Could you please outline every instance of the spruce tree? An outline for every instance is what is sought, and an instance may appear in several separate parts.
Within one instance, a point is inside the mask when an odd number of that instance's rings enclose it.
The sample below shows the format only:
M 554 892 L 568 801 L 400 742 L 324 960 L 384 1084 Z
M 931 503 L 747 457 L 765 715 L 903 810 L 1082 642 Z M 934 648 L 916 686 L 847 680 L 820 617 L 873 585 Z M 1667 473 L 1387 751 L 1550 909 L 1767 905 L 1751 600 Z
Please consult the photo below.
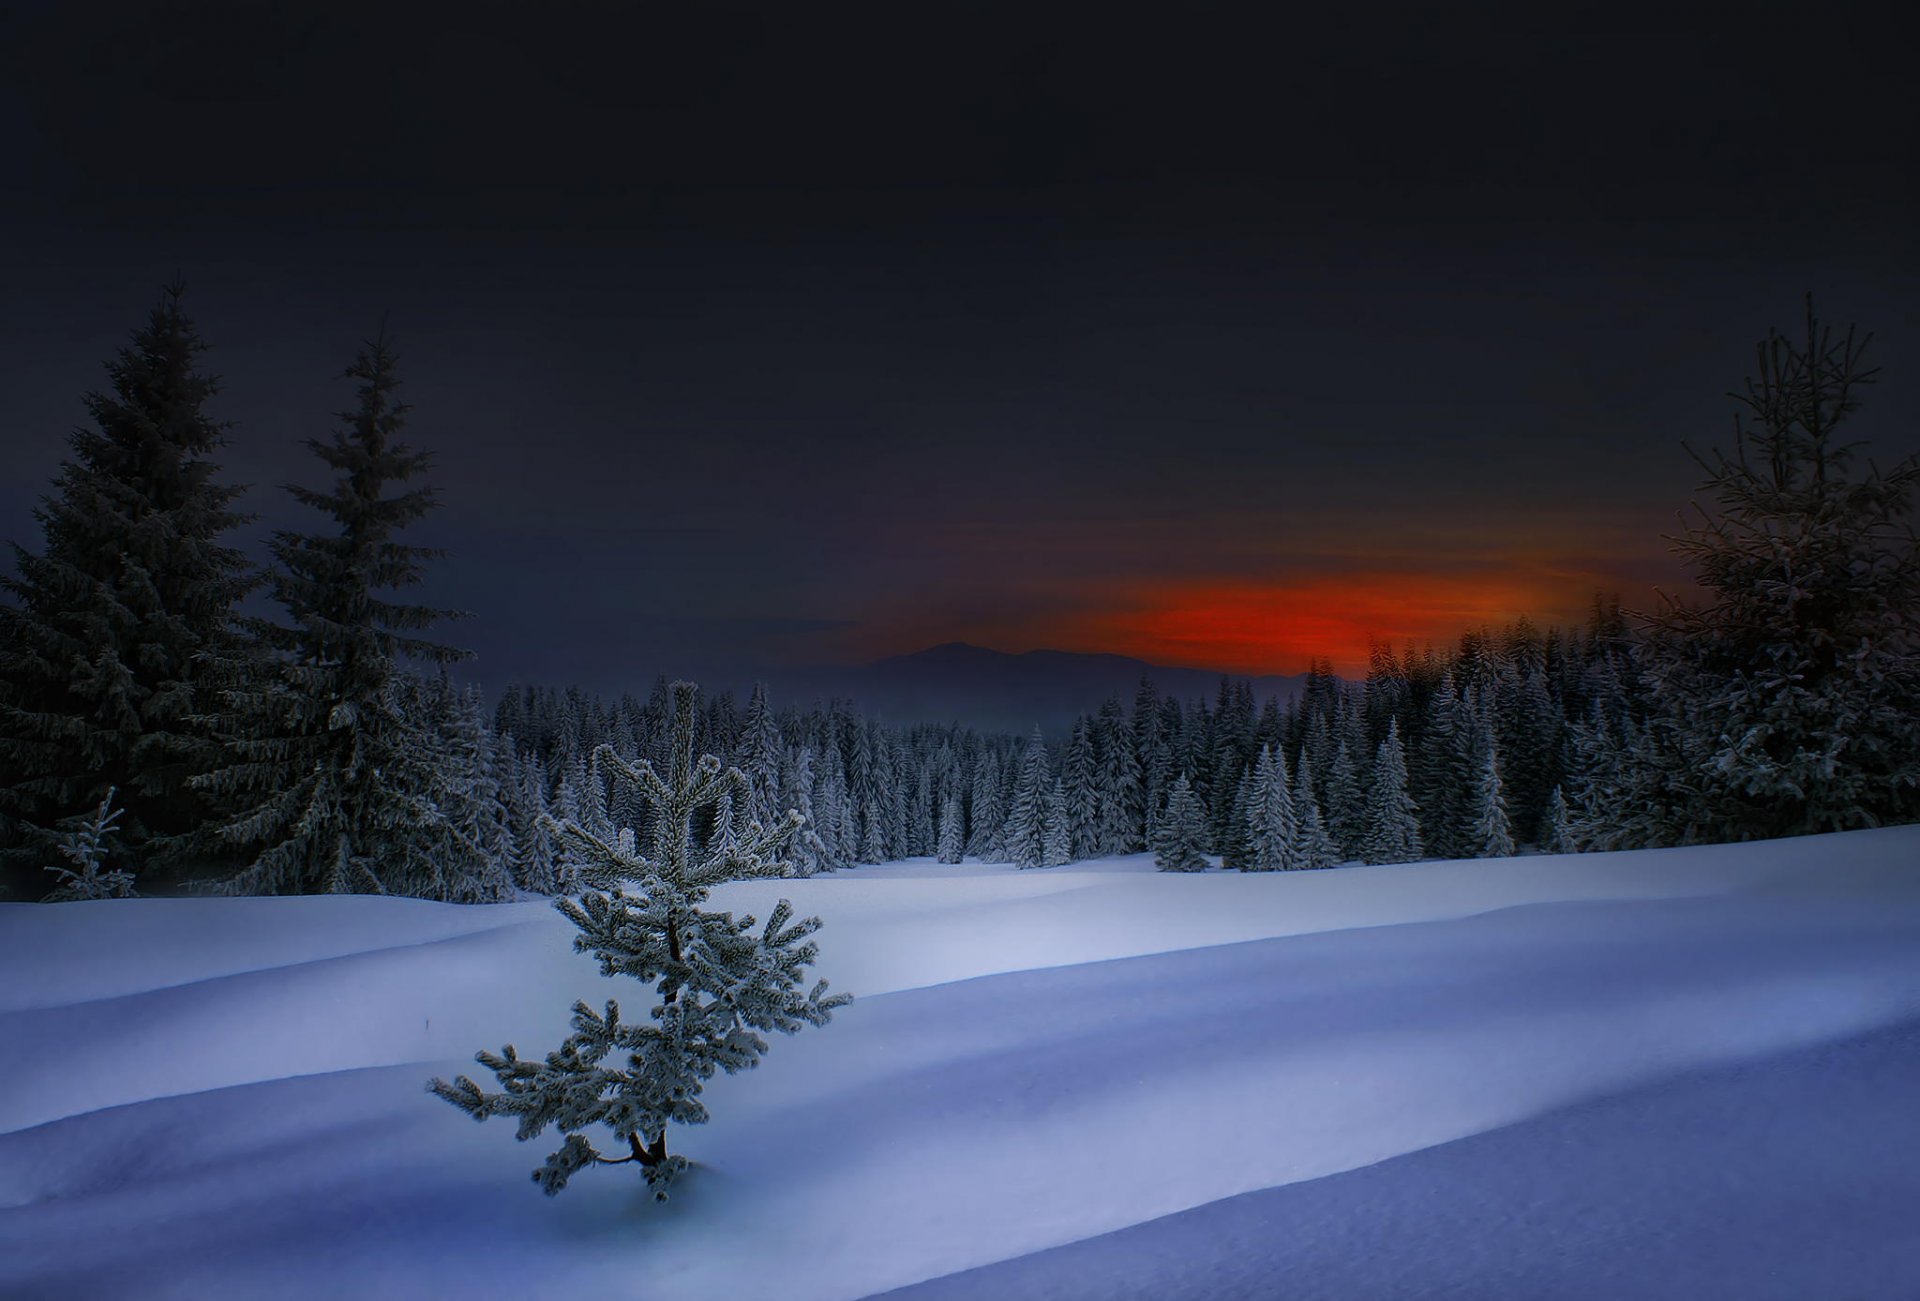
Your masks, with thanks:
M 821 865 L 830 870 L 851 866 L 854 846 L 848 844 L 849 810 L 847 806 L 845 781 L 841 772 L 837 747 L 823 748 L 815 782 L 812 811 L 821 847 Z
M 1920 556 L 1920 545 L 1908 524 L 1920 459 L 1856 471 L 1860 443 L 1842 441 L 1841 430 L 1877 373 L 1863 363 L 1869 339 L 1820 326 L 1809 298 L 1801 343 L 1775 333 L 1759 346 L 1757 373 L 1740 396 L 1732 450 L 1702 461 L 1711 501 L 1674 543 L 1706 597 L 1698 603 L 1671 602 L 1650 618 L 1643 664 L 1650 705 L 1643 743 L 1633 757 L 1647 799 L 1620 813 L 1636 843 L 1762 838 L 1851 829 L 1920 819 Z
M 1045 865 L 1048 857 L 1046 840 L 1047 806 L 1054 784 L 1043 738 L 1037 726 L 1026 746 L 1006 821 L 1003 846 L 1009 861 L 1018 868 L 1029 869 Z
M 1343 861 L 1342 853 L 1325 826 L 1314 786 L 1310 752 L 1303 748 L 1295 771 L 1292 797 L 1296 830 L 1293 857 L 1295 867 L 1301 869 L 1320 869 L 1333 866 Z
M 646 1023 L 625 1022 L 616 999 L 597 1011 L 581 1000 L 572 1009 L 573 1035 L 543 1060 L 521 1059 L 512 1045 L 475 1058 L 495 1074 L 502 1091 L 490 1094 L 468 1077 L 430 1081 L 429 1090 L 482 1121 L 492 1116 L 514 1117 L 523 1142 L 554 1126 L 568 1137 L 532 1176 L 548 1195 L 557 1194 L 575 1173 L 592 1164 L 638 1163 L 658 1201 L 689 1161 L 667 1150 L 667 1125 L 704 1123 L 710 1117 L 699 1095 L 717 1070 L 732 1074 L 755 1065 L 769 1045 L 763 1035 L 825 1024 L 849 995 L 828 995 L 824 979 L 803 993 L 804 969 L 816 959 L 818 918 L 794 920 L 790 903 L 780 900 L 759 932 L 754 918 L 701 909 L 710 888 L 721 882 L 788 875 L 791 865 L 774 857 L 799 826 L 796 814 L 769 830 L 754 822 L 726 852 L 695 852 L 695 817 L 728 794 L 743 808 L 752 804 L 751 779 L 710 755 L 694 761 L 695 686 L 682 682 L 672 684 L 673 723 L 664 778 L 646 761 L 630 765 L 602 746 L 600 752 L 619 781 L 639 787 L 653 809 L 651 841 L 642 853 L 629 833 L 609 842 L 569 823 L 557 832 L 581 855 L 590 889 L 577 900 L 562 898 L 555 905 L 579 930 L 574 949 L 596 956 L 602 976 L 626 976 L 652 987 L 658 998 Z M 585 1132 L 604 1127 L 627 1155 L 604 1156 Z
M 246 652 L 236 630 L 235 605 L 257 584 L 242 554 L 221 538 L 248 518 L 230 508 L 240 489 L 220 483 L 212 456 L 224 441 L 223 428 L 204 411 L 218 383 L 199 368 L 205 346 L 182 308 L 183 285 L 174 284 L 107 369 L 108 388 L 85 399 L 94 427 L 76 430 L 54 490 L 36 511 L 45 542 L 39 553 L 14 545 L 17 576 L 0 579 L 12 603 L 0 605 L 0 853 L 15 882 L 31 890 L 58 823 L 96 808 L 105 789 L 116 788 L 124 817 L 118 828 L 127 858 L 143 879 L 173 880 L 215 847 L 209 828 L 221 810 L 211 793 L 193 788 L 192 778 L 224 763 L 222 747 L 204 717 L 215 703 L 207 666 Z
M 1343 735 L 1335 745 L 1325 785 L 1325 806 L 1323 812 L 1329 837 L 1348 857 L 1356 854 L 1366 829 L 1366 801 L 1349 738 Z
M 1244 870 L 1261 871 L 1287 870 L 1301 865 L 1297 858 L 1298 828 L 1283 755 L 1277 757 L 1271 747 L 1262 747 L 1252 772 L 1247 803 L 1247 851 L 1242 866 Z
M 937 860 L 944 864 L 957 864 L 962 862 L 964 857 L 964 829 L 961 802 L 957 791 L 948 793 L 942 800 L 938 834 Z
M 443 665 L 467 656 L 419 635 L 454 612 L 400 602 L 387 595 L 418 583 L 434 550 L 397 541 L 396 534 L 434 508 L 434 490 L 409 484 L 429 468 L 430 456 L 399 440 L 409 408 L 396 400 L 397 360 L 384 335 L 366 345 L 344 377 L 357 382 L 357 402 L 330 439 L 307 439 L 307 447 L 338 477 L 328 489 L 289 488 L 296 500 L 334 521 L 331 534 L 275 533 L 271 587 L 290 624 L 255 621 L 256 633 L 277 659 L 245 658 L 226 664 L 221 721 L 238 761 L 197 780 L 198 786 L 241 809 L 220 830 L 250 864 L 223 884 L 233 894 L 384 891 L 453 900 L 497 898 L 499 880 L 437 802 L 461 777 L 445 765 L 445 735 L 407 701 L 417 693 L 400 668 L 403 659 Z
M 1476 857 L 1510 857 L 1515 850 L 1496 746 L 1489 743 L 1484 749 L 1481 766 L 1473 788 L 1473 850 Z
M 1095 837 L 1097 855 L 1128 855 L 1142 848 L 1143 801 L 1139 763 L 1134 751 L 1134 742 L 1118 699 L 1110 699 L 1101 709 L 1096 728 L 1098 747 L 1098 820 Z
M 1067 793 L 1063 779 L 1055 778 L 1050 789 L 1046 805 L 1046 824 L 1043 836 L 1043 866 L 1050 867 L 1066 865 L 1074 860 L 1072 824 Z
M 1004 848 L 1005 808 L 1001 793 L 1002 783 L 999 759 L 991 750 L 983 750 L 976 756 L 970 802 L 970 830 L 965 852 L 983 861 L 995 862 L 1006 861 Z
M 1099 820 L 1097 760 L 1092 720 L 1083 715 L 1074 724 L 1062 759 L 1063 810 L 1071 860 L 1092 857 L 1097 851 Z
M 825 863 L 825 846 L 813 826 L 814 806 L 814 749 L 810 744 L 791 747 L 783 768 L 782 803 L 787 811 L 798 816 L 799 828 L 788 850 L 795 875 L 810 876 L 821 870 Z
M 1449 669 L 1427 703 L 1416 771 L 1409 776 L 1420 810 L 1422 841 L 1428 853 L 1435 858 L 1464 858 L 1474 853 L 1474 807 L 1468 802 L 1478 770 L 1474 757 L 1472 711 L 1462 701 L 1456 688 L 1454 673 Z
M 1253 772 L 1249 767 L 1241 771 L 1237 779 L 1226 825 L 1213 830 L 1215 851 L 1222 857 L 1222 867 L 1233 870 L 1244 870 L 1251 852 L 1250 819 L 1249 809 L 1252 796 Z
M 400 768 L 381 774 L 392 790 L 407 792 L 409 805 L 419 810 L 411 826 L 402 828 L 396 842 L 408 845 L 383 869 L 380 886 L 387 893 L 464 902 L 510 899 L 515 889 L 503 842 L 503 814 L 490 763 L 484 718 L 472 693 L 459 691 L 443 676 L 431 683 L 404 672 L 395 677 L 393 698 L 406 731 L 420 740 L 402 757 Z
M 114 790 L 109 788 L 101 802 L 91 814 L 67 820 L 57 841 L 57 851 L 71 866 L 53 864 L 45 869 L 55 874 L 58 883 L 42 902 L 52 903 L 135 897 L 134 875 L 127 870 L 107 867 L 105 861 L 114 851 L 115 832 L 120 812 L 114 805 Z
M 778 722 L 773 713 L 767 685 L 757 681 L 752 690 L 742 729 L 740 767 L 748 775 L 753 791 L 753 802 L 746 812 L 750 820 L 758 819 L 764 825 L 773 825 L 784 811 L 779 808 L 780 766 L 784 748 Z
M 1376 754 L 1368 805 L 1368 825 L 1361 847 L 1361 857 L 1369 864 L 1407 863 L 1421 859 L 1422 851 L 1416 805 L 1408 793 L 1406 764 L 1397 718 L 1389 721 L 1387 738 L 1381 742 Z
M 1174 872 L 1196 872 L 1206 870 L 1209 865 L 1204 849 L 1208 835 L 1206 813 L 1194 793 L 1188 776 L 1183 772 L 1173 785 L 1165 808 L 1156 825 L 1155 860 L 1160 870 Z
M 1542 849 L 1551 855 L 1577 852 L 1571 828 L 1571 816 L 1560 786 L 1556 785 L 1551 791 L 1543 821 L 1542 838 Z

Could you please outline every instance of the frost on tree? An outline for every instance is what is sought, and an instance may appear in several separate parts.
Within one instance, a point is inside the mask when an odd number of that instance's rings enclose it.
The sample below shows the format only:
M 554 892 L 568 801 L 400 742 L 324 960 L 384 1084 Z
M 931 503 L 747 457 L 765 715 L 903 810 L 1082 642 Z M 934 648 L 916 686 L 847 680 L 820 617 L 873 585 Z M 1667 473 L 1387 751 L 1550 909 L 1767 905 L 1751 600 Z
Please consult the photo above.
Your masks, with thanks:
M 1049 865 L 1049 847 L 1047 840 L 1049 804 L 1052 798 L 1053 784 L 1047 750 L 1040 731 L 1036 726 L 1022 758 L 1011 807 L 1006 819 L 1003 843 L 1008 859 L 1018 868 L 1027 869 Z
M 1473 832 L 1473 849 L 1476 857 L 1510 857 L 1516 852 L 1496 747 L 1489 745 L 1484 752 L 1478 776 L 1473 789 L 1475 808 Z
M 726 881 L 788 875 L 791 864 L 774 857 L 801 825 L 796 812 L 769 830 L 756 820 L 733 834 L 731 846 L 695 845 L 698 815 L 730 797 L 739 808 L 751 808 L 752 781 L 710 755 L 693 760 L 697 688 L 681 681 L 671 687 L 674 717 L 665 779 L 645 760 L 629 765 L 604 745 L 596 752 L 605 768 L 640 794 L 651 808 L 650 844 L 643 854 L 629 828 L 609 840 L 570 823 L 556 829 L 574 852 L 588 891 L 554 905 L 579 929 L 574 949 L 595 955 L 604 976 L 626 976 L 653 987 L 659 997 L 645 1023 L 627 1022 L 613 999 L 599 1011 L 580 1001 L 572 1008 L 573 1035 L 541 1061 L 521 1058 L 513 1046 L 475 1056 L 498 1077 L 501 1092 L 487 1092 L 467 1076 L 430 1082 L 431 1091 L 476 1117 L 513 1116 L 523 1141 L 554 1127 L 567 1137 L 532 1177 L 551 1196 L 578 1171 L 592 1164 L 637 1163 L 658 1200 L 689 1162 L 667 1150 L 667 1125 L 704 1123 L 709 1117 L 699 1095 L 716 1070 L 732 1073 L 754 1066 L 767 1047 L 764 1033 L 824 1024 L 849 995 L 827 995 L 825 979 L 803 991 L 804 968 L 815 960 L 817 917 L 796 920 L 784 899 L 757 930 L 754 917 L 700 909 L 710 887 Z M 604 1130 L 626 1155 L 603 1155 L 588 1134 Z
M 961 802 L 957 792 L 951 792 L 943 800 L 939 824 L 937 858 L 942 864 L 960 864 L 964 857 L 964 832 Z
M 110 840 L 122 811 L 113 807 L 115 791 L 110 787 L 96 810 L 90 815 L 69 820 L 57 842 L 58 851 L 72 866 L 52 865 L 45 869 L 55 874 L 60 884 L 42 901 L 52 903 L 135 897 L 133 874 L 124 870 L 107 868 L 104 862 Z
M 1404 752 L 1396 718 L 1390 722 L 1387 737 L 1378 747 L 1373 772 L 1366 834 L 1361 847 L 1363 860 L 1371 864 L 1411 863 L 1421 858 L 1423 852 L 1417 817 L 1418 809 L 1407 790 L 1408 780 Z
M 1156 825 L 1155 864 L 1163 871 L 1186 872 L 1205 871 L 1209 865 L 1204 853 L 1207 829 L 1204 809 L 1193 793 L 1189 777 L 1183 773 L 1175 783 L 1169 795 L 1166 807 Z
M 1297 860 L 1298 826 L 1289 787 L 1289 781 L 1284 754 L 1276 755 L 1271 747 L 1262 747 L 1249 783 L 1246 808 L 1247 834 L 1247 854 L 1240 866 L 1249 871 L 1287 870 L 1303 865 Z

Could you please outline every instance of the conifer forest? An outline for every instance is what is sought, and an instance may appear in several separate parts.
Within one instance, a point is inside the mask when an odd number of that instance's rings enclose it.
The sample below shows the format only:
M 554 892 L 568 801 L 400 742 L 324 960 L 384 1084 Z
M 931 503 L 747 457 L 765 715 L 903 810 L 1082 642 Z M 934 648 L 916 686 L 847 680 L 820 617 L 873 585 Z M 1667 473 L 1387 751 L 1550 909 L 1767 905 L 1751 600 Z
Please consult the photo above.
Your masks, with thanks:
M 1821 324 L 1808 306 L 1800 332 L 1767 340 L 1736 444 L 1705 464 L 1711 497 L 1680 544 L 1708 598 L 1633 619 L 1600 593 L 1584 626 L 1472 629 L 1448 646 L 1374 645 L 1364 680 L 1344 680 L 1319 661 L 1284 704 L 1224 675 L 1212 699 L 1163 696 L 1148 676 L 1131 699 L 1111 698 L 1061 735 L 984 733 L 964 724 L 893 726 L 847 699 L 779 701 L 775 683 L 699 697 L 693 744 L 748 778 L 691 827 L 702 846 L 800 815 L 790 861 L 798 874 L 926 857 L 1042 868 L 1150 849 L 1170 871 L 1204 864 L 1258 871 L 1705 843 L 1886 825 L 1920 817 L 1920 764 L 1909 721 L 1920 713 L 1920 567 L 1904 522 L 1920 467 L 1864 467 L 1841 425 L 1872 378 L 1862 336 Z M 311 439 L 312 480 L 286 489 L 312 514 L 313 532 L 276 532 L 259 568 L 238 547 L 246 525 L 221 477 L 207 353 L 176 284 L 116 357 L 41 511 L 43 545 L 14 544 L 18 575 L 6 580 L 0 733 L 7 883 L 14 896 L 206 891 L 229 894 L 378 893 L 463 903 L 571 893 L 583 868 L 559 828 L 608 837 L 645 827 L 609 767 L 665 757 L 671 712 L 667 679 L 608 701 L 565 683 L 515 684 L 492 698 L 460 680 L 449 612 L 406 603 L 426 565 L 458 563 L 404 537 L 435 505 L 429 454 L 408 442 L 398 353 L 384 337 L 365 344 L 342 377 L 352 403 L 329 435 Z M 91 876 L 54 881 L 45 865 L 83 843 Z

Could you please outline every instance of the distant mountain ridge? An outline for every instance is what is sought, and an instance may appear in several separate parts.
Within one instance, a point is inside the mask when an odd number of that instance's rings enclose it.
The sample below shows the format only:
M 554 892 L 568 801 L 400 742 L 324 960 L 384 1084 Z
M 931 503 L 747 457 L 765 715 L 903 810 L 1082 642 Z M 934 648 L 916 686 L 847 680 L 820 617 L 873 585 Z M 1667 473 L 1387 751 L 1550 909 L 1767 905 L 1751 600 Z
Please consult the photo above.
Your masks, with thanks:
M 814 697 L 851 697 L 860 708 L 893 723 L 956 722 L 988 730 L 1024 732 L 1038 725 L 1051 735 L 1068 729 L 1077 715 L 1096 711 L 1108 697 L 1117 696 L 1130 711 L 1142 678 L 1151 679 L 1163 696 L 1214 699 L 1223 676 L 1239 680 L 1244 676 L 1213 670 L 1165 666 L 1121 655 L 1040 649 L 1019 653 L 997 651 L 963 642 L 952 642 L 854 667 L 819 667 L 770 673 L 767 679 L 777 704 L 810 703 Z M 1251 677 L 1256 701 L 1294 698 L 1306 678 L 1303 674 Z

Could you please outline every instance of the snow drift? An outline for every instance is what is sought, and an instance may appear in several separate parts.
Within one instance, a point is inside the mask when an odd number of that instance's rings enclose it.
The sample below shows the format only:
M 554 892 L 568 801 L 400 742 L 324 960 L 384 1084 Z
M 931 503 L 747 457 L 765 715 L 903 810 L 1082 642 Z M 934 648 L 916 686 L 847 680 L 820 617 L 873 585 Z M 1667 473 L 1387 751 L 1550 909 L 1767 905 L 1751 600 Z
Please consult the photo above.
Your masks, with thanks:
M 584 1171 L 561 1198 L 545 1199 L 527 1176 L 545 1150 L 498 1123 L 478 1127 L 424 1091 L 428 1076 L 469 1070 L 474 1048 L 558 1043 L 570 1001 L 608 991 L 546 903 L 462 907 L 373 898 L 123 901 L 0 909 L 0 1295 L 27 1297 L 539 1295 L 1024 1297 L 1897 1295 L 1920 1271 L 1910 1213 L 1920 1194 L 1920 829 L 1905 828 L 1739 846 L 1270 874 L 1159 875 L 1140 857 L 1041 871 L 917 863 L 715 890 L 715 906 L 764 914 L 778 896 L 824 918 L 818 972 L 857 997 L 826 1029 L 775 1042 L 759 1070 L 708 1085 L 713 1123 L 673 1135 L 697 1166 L 661 1207 L 626 1168 Z

